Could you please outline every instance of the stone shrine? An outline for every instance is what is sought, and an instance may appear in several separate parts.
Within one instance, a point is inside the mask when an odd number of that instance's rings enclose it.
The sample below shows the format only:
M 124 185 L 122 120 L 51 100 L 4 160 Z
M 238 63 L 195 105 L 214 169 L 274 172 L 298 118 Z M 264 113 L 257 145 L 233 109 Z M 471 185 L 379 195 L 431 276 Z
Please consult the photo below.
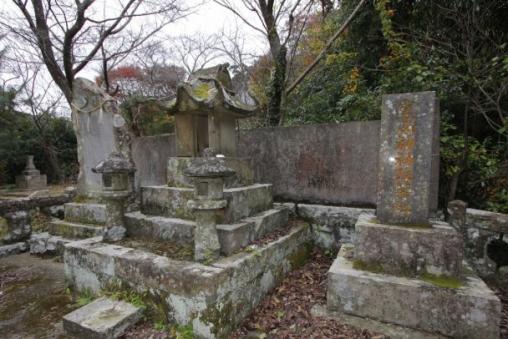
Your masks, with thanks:
M 231 80 L 225 64 L 192 74 L 187 83 L 179 85 L 177 98 L 165 107 L 176 117 L 177 157 L 168 158 L 167 185 L 140 186 L 139 210 L 125 212 L 123 218 L 125 233 L 114 239 L 102 236 L 76 241 L 66 245 L 64 258 L 67 279 L 74 291 L 89 291 L 97 293 L 113 284 L 139 292 L 148 291 L 169 320 L 180 325 L 191 325 L 197 338 L 225 338 L 277 283 L 290 271 L 302 264 L 309 253 L 311 237 L 310 227 L 299 221 L 289 222 L 289 210 L 283 206 L 274 207 L 271 184 L 255 183 L 249 159 L 236 157 L 236 119 L 248 116 L 256 112 L 258 107 L 240 101 L 231 89 Z M 261 244 L 252 244 L 275 231 L 276 236 Z M 106 211 L 106 234 L 111 225 L 109 207 Z
M 43 189 L 47 187 L 47 179 L 46 175 L 41 175 L 39 170 L 37 170 L 35 166 L 33 161 L 34 157 L 33 155 L 28 155 L 25 168 L 20 176 L 16 176 L 16 186 L 18 189 L 29 190 Z
M 383 97 L 379 160 L 378 202 L 376 215 L 364 213 L 357 219 L 354 245 L 344 245 L 328 273 L 327 309 L 331 312 L 340 312 L 350 315 L 372 319 L 439 335 L 464 338 L 498 338 L 501 307 L 499 299 L 463 262 L 463 239 L 449 224 L 429 219 L 430 213 L 437 205 L 437 164 L 438 159 L 439 111 L 434 91 L 408 94 L 387 95 Z

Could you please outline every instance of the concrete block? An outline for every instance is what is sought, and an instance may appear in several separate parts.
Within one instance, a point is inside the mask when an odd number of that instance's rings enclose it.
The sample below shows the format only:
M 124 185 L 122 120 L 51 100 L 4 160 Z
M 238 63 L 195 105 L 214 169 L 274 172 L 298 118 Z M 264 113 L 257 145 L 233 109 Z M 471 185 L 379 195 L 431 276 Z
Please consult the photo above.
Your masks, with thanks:
M 59 255 L 63 255 L 65 245 L 73 241 L 74 240 L 64 238 L 60 236 L 53 236 L 47 232 L 42 233 L 32 234 L 30 238 L 27 242 L 31 254 L 44 254 L 46 253 Z
M 495 339 L 499 338 L 499 329 L 501 313 L 501 303 L 495 294 L 486 286 L 484 282 L 472 273 L 468 273 L 460 287 L 445 288 L 422 280 L 395 276 L 379 273 L 373 273 L 353 268 L 353 259 L 339 255 L 332 265 L 328 272 L 327 307 L 329 311 L 336 311 L 357 316 L 364 317 L 428 332 L 456 338 L 476 338 Z
M 128 303 L 122 301 L 105 298 L 100 298 L 91 303 L 80 308 L 70 313 L 63 317 L 63 325 L 67 335 L 77 338 L 87 339 L 91 338 L 102 339 L 111 339 L 119 337 L 127 328 L 135 324 L 142 317 L 142 310 Z
M 362 214 L 356 223 L 355 252 L 355 259 L 368 263 L 382 266 L 386 272 L 395 273 L 402 273 L 406 275 L 412 275 L 426 272 L 437 275 L 445 275 L 459 277 L 461 273 L 463 254 L 463 242 L 459 233 L 445 222 L 432 222 L 431 227 L 417 226 L 413 227 L 397 226 L 382 224 L 371 214 Z

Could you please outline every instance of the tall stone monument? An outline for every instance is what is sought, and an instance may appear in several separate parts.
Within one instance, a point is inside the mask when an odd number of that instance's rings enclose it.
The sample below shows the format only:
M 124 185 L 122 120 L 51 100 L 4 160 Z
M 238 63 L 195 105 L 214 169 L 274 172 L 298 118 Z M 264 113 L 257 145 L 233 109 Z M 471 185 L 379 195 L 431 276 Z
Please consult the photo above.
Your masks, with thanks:
M 121 152 L 125 157 L 130 158 L 130 138 L 125 121 L 119 112 L 116 101 L 90 80 L 79 78 L 73 84 L 73 123 L 77 138 L 78 158 L 80 169 L 78 180 L 78 195 L 95 196 L 101 191 L 101 175 L 92 171 L 97 164 L 105 159 L 113 152 Z
M 362 214 L 355 225 L 356 235 L 354 245 L 344 246 L 328 272 L 328 286 L 327 303 L 328 309 L 445 336 L 465 338 L 498 338 L 501 307 L 499 299 L 470 269 L 464 267 L 462 238 L 449 224 L 429 219 L 431 211 L 437 208 L 439 144 L 439 108 L 434 92 L 387 95 L 383 97 L 382 116 L 380 136 L 378 194 L 377 215 Z

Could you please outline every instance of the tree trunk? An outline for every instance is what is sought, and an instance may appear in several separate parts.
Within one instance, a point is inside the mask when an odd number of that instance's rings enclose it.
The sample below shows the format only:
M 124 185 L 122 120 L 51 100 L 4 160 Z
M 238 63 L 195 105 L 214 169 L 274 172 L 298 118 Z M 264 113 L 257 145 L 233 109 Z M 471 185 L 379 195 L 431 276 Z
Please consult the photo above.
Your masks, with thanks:
M 278 126 L 282 116 L 281 111 L 281 106 L 283 97 L 285 90 L 286 63 L 287 51 L 286 46 L 281 46 L 278 54 L 274 61 L 274 66 L 272 72 L 271 79 L 267 91 L 268 96 L 267 119 L 269 126 Z

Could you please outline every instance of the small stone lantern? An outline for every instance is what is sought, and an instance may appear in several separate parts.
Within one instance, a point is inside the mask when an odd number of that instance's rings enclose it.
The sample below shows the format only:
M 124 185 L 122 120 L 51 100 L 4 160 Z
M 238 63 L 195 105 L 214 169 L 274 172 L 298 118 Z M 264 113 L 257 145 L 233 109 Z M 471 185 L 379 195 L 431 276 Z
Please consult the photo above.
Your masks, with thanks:
M 206 261 L 218 258 L 220 253 L 220 244 L 216 227 L 217 221 L 217 212 L 227 207 L 227 202 L 224 198 L 224 179 L 235 174 L 235 171 L 225 166 L 223 160 L 219 158 L 199 158 L 194 160 L 191 164 L 185 171 L 185 175 L 192 179 L 194 186 L 194 200 L 190 200 L 187 206 L 194 211 L 196 222 L 196 226 L 194 234 L 194 256 L 196 261 Z
M 102 189 L 101 196 L 106 204 L 107 212 L 107 217 L 106 228 L 104 234 L 104 240 L 117 241 L 125 237 L 126 230 L 124 226 L 123 216 L 124 214 L 124 206 L 125 202 L 131 193 L 129 178 L 135 170 L 134 165 L 127 159 L 117 152 L 112 152 L 107 158 L 91 170 L 95 173 L 102 173 Z

